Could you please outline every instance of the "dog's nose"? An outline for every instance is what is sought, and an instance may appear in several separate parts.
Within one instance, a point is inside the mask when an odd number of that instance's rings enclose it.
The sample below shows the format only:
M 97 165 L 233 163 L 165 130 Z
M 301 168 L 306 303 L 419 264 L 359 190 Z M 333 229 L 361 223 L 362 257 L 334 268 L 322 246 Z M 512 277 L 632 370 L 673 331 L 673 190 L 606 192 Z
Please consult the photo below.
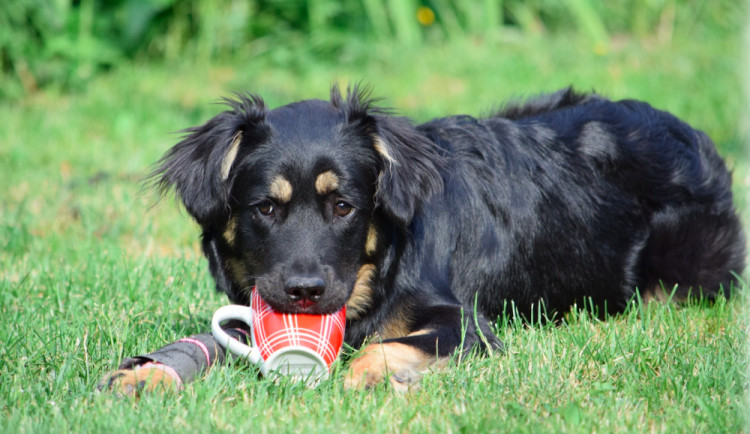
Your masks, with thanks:
M 316 303 L 321 298 L 325 291 L 325 280 L 319 277 L 290 277 L 285 282 L 285 290 L 288 295 L 290 300 L 301 307 L 306 308 Z

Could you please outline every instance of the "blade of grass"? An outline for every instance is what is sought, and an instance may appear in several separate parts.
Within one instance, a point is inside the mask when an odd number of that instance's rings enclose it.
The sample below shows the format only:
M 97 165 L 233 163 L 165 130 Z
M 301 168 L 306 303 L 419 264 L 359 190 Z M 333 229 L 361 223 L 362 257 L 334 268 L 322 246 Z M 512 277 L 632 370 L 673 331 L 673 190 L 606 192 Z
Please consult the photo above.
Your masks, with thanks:
M 393 34 L 389 24 L 385 5 L 383 4 L 383 0 L 363 0 L 363 4 L 368 21 L 372 27 L 375 37 L 380 40 L 385 40 L 391 38 Z
M 435 5 L 435 12 L 442 25 L 447 37 L 450 39 L 458 39 L 463 37 L 465 32 L 462 27 L 458 17 L 451 3 L 447 0 L 433 0 L 433 4 Z
M 396 37 L 398 41 L 409 46 L 417 45 L 421 40 L 419 24 L 415 16 L 417 8 L 415 0 L 386 0 L 387 6 L 390 13 Z
M 608 50 L 609 38 L 604 23 L 590 1 L 586 0 L 569 0 L 566 4 L 578 24 L 580 31 L 592 40 L 596 51 L 602 51 L 602 54 Z

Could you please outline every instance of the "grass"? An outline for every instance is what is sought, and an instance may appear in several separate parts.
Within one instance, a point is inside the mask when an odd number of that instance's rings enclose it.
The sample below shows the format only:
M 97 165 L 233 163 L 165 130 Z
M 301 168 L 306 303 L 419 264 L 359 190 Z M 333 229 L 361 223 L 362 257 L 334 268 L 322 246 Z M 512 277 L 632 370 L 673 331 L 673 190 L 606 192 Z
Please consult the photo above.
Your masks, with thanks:
M 750 430 L 747 419 L 748 364 L 746 354 L 749 311 L 746 294 L 712 305 L 634 307 L 630 312 L 602 322 L 581 313 L 560 327 L 511 325 L 497 330 L 509 351 L 491 358 L 471 358 L 447 370 L 427 375 L 421 389 L 403 396 L 382 388 L 367 392 L 343 391 L 339 374 L 313 391 L 253 379 L 252 371 L 242 365 L 211 371 L 205 380 L 191 385 L 180 395 L 148 396 L 136 402 L 94 392 L 96 382 L 125 356 L 146 352 L 183 336 L 207 330 L 212 311 L 227 301 L 215 292 L 197 245 L 197 227 L 170 201 L 158 202 L 137 183 L 150 165 L 178 138 L 172 132 L 203 121 L 221 109 L 212 102 L 232 91 L 248 88 L 262 93 L 271 106 L 302 98 L 326 96 L 331 82 L 369 81 L 387 104 L 419 120 L 450 113 L 486 114 L 500 101 L 572 84 L 617 98 L 633 97 L 647 100 L 709 132 L 734 170 L 736 198 L 744 218 L 748 222 L 750 182 L 741 116 L 745 116 L 740 36 L 731 34 L 665 43 L 616 39 L 604 54 L 576 36 L 550 35 L 529 38 L 508 34 L 496 40 L 463 39 L 443 45 L 401 49 L 382 44 L 349 47 L 339 65 L 308 57 L 302 49 L 286 47 L 254 59 L 239 59 L 223 64 L 138 64 L 122 67 L 89 83 L 81 93 L 61 94 L 51 90 L 0 107 L 0 258 L 0 432 L 260 431 L 461 431 L 576 432 L 580 431 L 731 432 Z

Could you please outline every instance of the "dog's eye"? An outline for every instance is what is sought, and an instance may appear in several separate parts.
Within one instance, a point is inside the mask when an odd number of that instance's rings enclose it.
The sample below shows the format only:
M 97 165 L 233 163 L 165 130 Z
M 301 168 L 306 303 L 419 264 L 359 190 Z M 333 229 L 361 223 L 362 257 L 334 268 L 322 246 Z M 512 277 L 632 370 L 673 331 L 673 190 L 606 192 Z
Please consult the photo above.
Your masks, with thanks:
M 354 210 L 353 206 L 343 201 L 337 201 L 334 207 L 334 212 L 336 216 L 342 218 L 350 216 Z
M 271 216 L 274 214 L 275 210 L 273 204 L 269 201 L 260 202 L 257 206 L 258 211 L 262 214 L 266 216 Z

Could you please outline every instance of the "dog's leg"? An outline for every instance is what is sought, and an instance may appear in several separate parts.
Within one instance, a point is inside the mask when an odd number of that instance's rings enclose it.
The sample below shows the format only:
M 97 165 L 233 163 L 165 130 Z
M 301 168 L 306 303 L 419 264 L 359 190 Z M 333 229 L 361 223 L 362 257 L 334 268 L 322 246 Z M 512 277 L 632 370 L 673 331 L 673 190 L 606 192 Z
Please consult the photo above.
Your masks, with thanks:
M 106 374 L 97 387 L 100 390 L 112 390 L 116 395 L 136 397 L 143 393 L 157 391 L 164 392 L 181 390 L 183 386 L 182 380 L 173 368 L 163 364 L 147 361 Z M 127 359 L 126 363 L 133 359 Z
M 153 353 L 124 360 L 117 370 L 106 374 L 97 386 L 98 390 L 109 390 L 119 395 L 126 396 L 138 396 L 142 393 L 156 391 L 181 390 L 184 384 L 192 381 L 215 365 L 223 365 L 225 358 L 225 351 L 214 339 L 211 334 L 201 334 L 185 338 L 161 348 Z M 234 338 L 246 342 L 247 332 L 237 328 L 233 328 L 226 331 Z
M 439 306 L 429 314 L 430 320 L 405 336 L 388 339 L 365 346 L 361 356 L 352 361 L 345 379 L 345 387 L 352 389 L 368 388 L 387 381 L 395 390 L 406 391 L 418 384 L 423 374 L 431 369 L 436 369 L 445 365 L 456 350 L 468 352 L 478 343 L 485 351 L 501 350 L 502 346 L 490 329 L 488 322 L 481 316 L 475 321 L 463 317 L 460 307 Z
M 408 341 L 408 337 L 390 340 L 371 344 L 364 348 L 361 356 L 352 361 L 344 383 L 346 388 L 353 389 L 369 388 L 381 383 L 388 381 L 395 390 L 406 391 L 418 384 L 423 374 L 431 368 L 438 368 L 445 364 L 449 356 L 427 351 L 419 346 L 403 342 Z M 428 336 L 432 333 L 426 332 L 424 336 Z

